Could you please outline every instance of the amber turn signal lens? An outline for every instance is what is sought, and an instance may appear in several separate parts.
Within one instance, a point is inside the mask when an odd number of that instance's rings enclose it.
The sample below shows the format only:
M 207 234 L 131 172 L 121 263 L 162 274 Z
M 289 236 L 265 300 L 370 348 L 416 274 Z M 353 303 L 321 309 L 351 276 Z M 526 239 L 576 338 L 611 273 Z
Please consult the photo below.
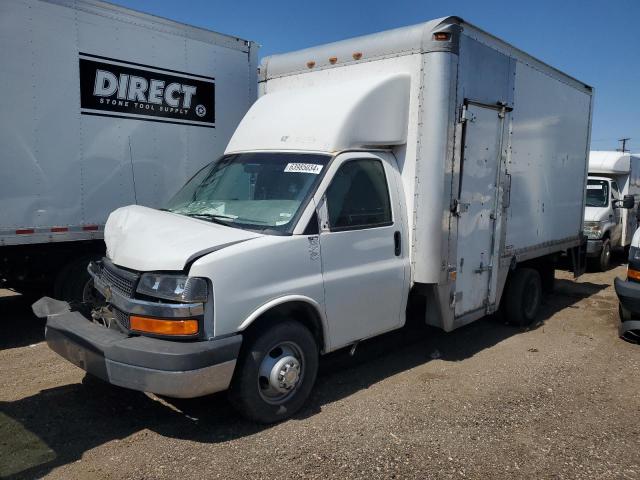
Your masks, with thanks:
M 640 271 L 630 268 L 628 268 L 627 274 L 627 278 L 630 280 L 632 280 L 640 282 Z
M 180 320 L 172 320 L 152 318 L 136 316 L 130 316 L 130 328 L 135 331 L 160 335 L 193 335 L 198 333 L 198 321 L 194 319 Z

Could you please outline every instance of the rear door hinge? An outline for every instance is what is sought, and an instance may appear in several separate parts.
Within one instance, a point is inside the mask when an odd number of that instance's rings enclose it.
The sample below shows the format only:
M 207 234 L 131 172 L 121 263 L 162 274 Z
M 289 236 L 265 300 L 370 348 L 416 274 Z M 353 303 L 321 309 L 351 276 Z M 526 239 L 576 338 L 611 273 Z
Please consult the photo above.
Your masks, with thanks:
M 450 210 L 453 215 L 458 217 L 463 213 L 467 212 L 469 208 L 469 203 L 465 203 L 461 202 L 457 199 L 454 199 L 451 205 L 451 206 Z
M 467 121 L 472 122 L 475 120 L 475 116 L 468 110 L 468 105 L 464 104 L 461 109 L 460 112 L 460 123 L 463 123 Z

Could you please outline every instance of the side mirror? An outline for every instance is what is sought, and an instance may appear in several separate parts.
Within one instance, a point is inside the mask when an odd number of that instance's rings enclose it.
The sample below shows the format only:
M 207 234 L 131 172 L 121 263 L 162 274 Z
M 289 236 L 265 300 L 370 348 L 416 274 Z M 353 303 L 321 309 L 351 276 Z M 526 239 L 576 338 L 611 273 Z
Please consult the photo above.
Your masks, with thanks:
M 628 209 L 632 209 L 633 208 L 635 204 L 635 200 L 633 195 L 624 195 L 622 202 L 622 208 Z

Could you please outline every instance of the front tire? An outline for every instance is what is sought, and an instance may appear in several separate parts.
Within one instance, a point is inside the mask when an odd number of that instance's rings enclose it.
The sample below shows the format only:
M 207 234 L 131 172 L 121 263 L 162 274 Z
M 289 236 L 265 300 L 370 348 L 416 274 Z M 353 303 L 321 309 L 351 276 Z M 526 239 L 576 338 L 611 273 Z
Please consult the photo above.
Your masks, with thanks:
M 608 270 L 610 266 L 611 249 L 611 245 L 609 239 L 604 239 L 602 249 L 597 266 L 597 270 L 600 272 L 604 272 Z
M 540 275 L 537 270 L 530 268 L 519 268 L 513 272 L 505 293 L 505 312 L 508 323 L 518 326 L 523 327 L 530 325 L 536 318 L 539 312 L 542 296 L 542 287 Z
M 243 346 L 229 392 L 229 398 L 234 408 L 243 416 L 253 421 L 268 424 L 284 420 L 292 416 L 303 406 L 311 391 L 317 375 L 319 350 L 316 340 L 310 331 L 300 323 L 287 320 L 265 328 L 261 331 L 248 336 L 246 346 Z

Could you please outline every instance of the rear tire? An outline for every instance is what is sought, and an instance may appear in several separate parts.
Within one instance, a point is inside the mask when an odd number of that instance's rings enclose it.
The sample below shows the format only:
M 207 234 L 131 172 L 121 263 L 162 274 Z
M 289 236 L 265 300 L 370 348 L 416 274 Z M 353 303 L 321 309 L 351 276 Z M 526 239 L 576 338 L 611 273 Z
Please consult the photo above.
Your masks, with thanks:
M 247 419 L 266 424 L 282 421 L 292 416 L 303 406 L 311 391 L 317 377 L 319 349 L 314 336 L 308 329 L 298 322 L 288 320 L 265 328 L 261 331 L 248 335 L 241 351 L 229 392 L 229 398 L 234 408 Z
M 505 312 L 507 322 L 513 325 L 524 327 L 530 325 L 536 318 L 539 312 L 542 296 L 542 287 L 540 275 L 537 270 L 530 268 L 520 268 L 513 271 L 505 292 Z
M 65 266 L 56 277 L 54 285 L 54 295 L 56 298 L 75 303 L 95 303 L 97 300 L 95 291 L 93 287 L 93 282 L 87 270 L 89 262 L 98 258 L 92 256 L 84 256 L 75 260 Z

